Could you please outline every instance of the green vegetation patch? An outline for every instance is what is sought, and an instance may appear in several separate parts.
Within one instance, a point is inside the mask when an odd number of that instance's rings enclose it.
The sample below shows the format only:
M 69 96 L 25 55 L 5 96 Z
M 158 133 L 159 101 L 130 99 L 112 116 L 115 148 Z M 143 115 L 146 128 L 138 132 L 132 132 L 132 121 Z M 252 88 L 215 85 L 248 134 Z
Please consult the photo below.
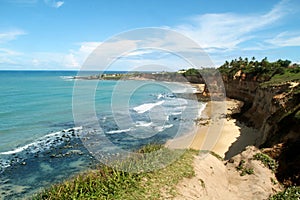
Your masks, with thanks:
M 33 199 L 164 199 L 163 193 L 164 194 L 172 197 L 176 195 L 176 186 L 179 181 L 184 178 L 192 178 L 195 174 L 192 164 L 197 151 L 189 150 L 171 150 L 159 145 L 147 145 L 139 150 L 138 152 L 150 157 L 145 159 L 130 158 L 120 161 L 118 167 L 100 166 L 95 170 L 88 171 L 59 184 L 57 184 L 49 188 L 34 196 Z M 154 156 L 167 156 L 167 159 L 177 158 L 170 164 L 157 170 L 146 172 L 148 171 L 142 172 L 145 170 L 144 165 L 148 164 L 153 161 L 153 166 L 157 167 L 157 163 L 154 162 Z M 136 170 L 140 169 L 140 172 L 137 173 L 129 171 L 132 169 Z M 127 170 L 119 170 L 125 168 Z
M 239 164 L 236 168 L 239 172 L 240 170 L 240 176 L 242 176 L 254 174 L 254 169 L 252 168 L 247 168 L 245 165 L 245 160 L 241 160 Z
M 288 60 L 282 60 L 280 59 L 274 62 L 269 62 L 266 57 L 260 61 L 257 61 L 254 56 L 252 59 L 244 58 L 240 57 L 239 59 L 235 59 L 230 62 L 226 61 L 223 65 L 218 68 L 222 75 L 224 75 L 230 79 L 239 79 L 256 81 L 260 82 L 262 87 L 267 87 L 273 85 L 285 83 L 291 81 L 300 81 L 300 68 L 299 64 L 293 64 Z
M 270 169 L 275 173 L 278 167 L 278 162 L 267 155 L 262 153 L 259 153 L 255 154 L 253 158 L 256 160 L 260 160 L 264 165 Z
M 221 161 L 224 161 L 224 159 L 218 154 L 212 151 L 209 151 L 209 153 Z
M 273 85 L 280 84 L 293 81 L 298 82 L 300 81 L 300 72 L 297 71 L 296 73 L 291 71 L 291 69 L 285 69 L 283 74 L 276 74 L 268 81 L 261 84 L 262 87 L 267 87 Z
M 300 187 L 298 186 L 287 187 L 284 191 L 278 193 L 271 197 L 270 196 L 270 200 L 299 200 L 300 198 Z

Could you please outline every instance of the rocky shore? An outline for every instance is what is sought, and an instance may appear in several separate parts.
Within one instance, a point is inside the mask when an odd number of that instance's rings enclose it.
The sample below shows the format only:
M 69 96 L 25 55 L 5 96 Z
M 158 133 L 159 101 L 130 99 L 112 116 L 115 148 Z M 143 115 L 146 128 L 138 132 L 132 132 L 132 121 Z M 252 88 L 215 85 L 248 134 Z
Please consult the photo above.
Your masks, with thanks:
M 5 160 L 1 160 L 0 192 L 0 199 L 12 199 L 29 197 L 43 188 L 62 181 L 62 180 L 70 177 L 70 174 L 74 174 L 94 166 L 97 161 L 91 156 L 82 143 L 80 136 L 82 130 L 80 127 L 76 127 L 49 134 L 25 146 L 16 149 L 10 152 L 4 152 Z M 49 177 L 46 180 L 45 177 Z

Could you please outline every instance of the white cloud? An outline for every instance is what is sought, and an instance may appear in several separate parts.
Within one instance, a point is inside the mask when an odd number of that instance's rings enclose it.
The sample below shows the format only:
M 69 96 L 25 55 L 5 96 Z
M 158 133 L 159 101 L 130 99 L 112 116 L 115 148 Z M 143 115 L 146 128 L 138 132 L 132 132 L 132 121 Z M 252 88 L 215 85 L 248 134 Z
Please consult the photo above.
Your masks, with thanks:
M 78 44 L 79 48 L 74 50 L 75 49 L 71 49 L 70 52 L 65 55 L 64 54 L 63 60 L 61 64 L 69 68 L 78 69 L 83 64 L 86 59 L 101 43 L 102 42 L 82 42 Z
M 40 65 L 40 61 L 38 59 L 34 59 L 33 58 L 32 63 L 34 66 L 39 66 Z
M 79 52 L 77 52 L 81 54 L 85 57 L 94 51 L 102 42 L 83 42 L 78 45 L 80 45 Z
M 271 39 L 265 41 L 277 47 L 297 46 L 300 46 L 300 32 L 282 32 L 275 37 Z
M 0 48 L 0 64 L 10 65 L 14 65 L 18 63 L 18 58 L 23 55 L 22 53 L 8 49 L 4 48 Z
M 13 3 L 23 5 L 32 5 L 37 3 L 39 1 L 37 0 L 6 0 L 10 3 Z
M 63 1 L 57 1 L 59 2 L 55 2 L 54 7 L 57 8 L 61 7 L 64 3 Z
M 32 6 L 38 3 L 41 0 L 5 0 L 11 3 L 18 5 L 27 6 Z M 52 8 L 57 8 L 61 7 L 64 3 L 64 1 L 48 0 L 43 0 L 47 6 L 54 7 Z
M 22 53 L 8 49 L 4 48 L 0 48 L 0 55 L 1 57 L 6 55 L 13 56 L 24 55 Z
M 3 43 L 4 43 L 14 40 L 19 36 L 27 34 L 22 30 L 11 30 L 13 31 L 0 32 L 0 44 Z
M 136 50 L 135 50 L 126 54 L 127 55 L 122 55 L 125 57 L 133 57 L 142 56 L 148 54 L 150 54 L 154 51 L 152 50 L 148 49 L 150 50 L 144 50 L 138 49 Z
M 189 23 L 177 26 L 175 29 L 184 34 L 190 37 L 196 41 L 200 44 L 202 48 L 207 49 L 219 51 L 217 49 L 233 49 L 237 48 L 240 43 L 247 41 L 256 37 L 254 33 L 260 30 L 268 29 L 276 22 L 285 16 L 289 12 L 288 1 L 283 0 L 278 4 L 274 6 L 272 10 L 266 13 L 262 14 L 246 14 L 222 13 L 206 14 L 198 16 L 193 17 Z
M 300 32 L 285 32 L 278 34 L 271 29 L 280 23 L 283 18 L 289 14 L 294 7 L 290 5 L 291 1 L 287 0 L 282 0 L 269 11 L 264 13 L 245 14 L 227 13 L 211 13 L 195 16 L 189 19 L 186 24 L 182 24 L 168 28 L 179 32 L 197 42 L 193 45 L 180 39 L 176 34 L 170 34 L 166 35 L 157 33 L 155 38 L 145 33 L 141 34 L 141 39 L 132 39 L 132 37 L 117 38 L 104 42 L 84 42 L 78 43 L 76 47 L 64 53 L 33 53 L 24 59 L 29 63 L 38 66 L 59 67 L 79 69 L 90 55 L 89 63 L 84 63 L 89 66 L 96 66 L 107 65 L 108 60 L 118 62 L 118 67 L 125 67 L 129 68 L 133 66 L 146 65 L 152 65 L 161 63 L 170 66 L 180 66 L 184 67 L 184 61 L 168 55 L 168 53 L 154 54 L 155 50 L 139 48 L 142 46 L 159 47 L 163 51 L 181 53 L 181 49 L 188 53 L 186 56 L 201 52 L 199 46 L 203 48 L 213 58 L 215 63 L 219 65 L 226 59 L 234 58 L 244 55 L 246 51 L 251 52 L 256 57 L 255 53 L 274 48 L 274 47 L 293 46 L 300 46 Z M 24 31 L 17 30 L 8 32 L 0 33 L 0 43 L 2 43 L 16 39 L 18 36 L 26 34 Z M 43 0 L 49 7 L 60 8 L 64 3 L 64 1 L 48 0 Z M 5 53 L 7 61 L 13 61 L 7 52 Z M 93 51 L 100 45 L 100 51 Z M 269 35 L 265 35 L 265 30 L 269 30 Z M 35 0 L 27 0 L 32 2 Z M 5 60 L 3 56 L 2 62 Z M 180 41 L 179 43 L 173 41 Z
M 58 8 L 62 6 L 64 3 L 64 1 L 49 0 L 44 0 L 45 4 L 49 6 L 54 8 Z
M 172 27 L 167 28 L 177 31 L 197 42 L 197 44 L 191 46 L 190 42 L 184 43 L 184 40 L 178 43 L 173 41 L 181 41 L 176 34 L 163 35 L 158 33 L 154 39 L 151 35 L 147 40 L 147 33 L 141 33 L 141 40 L 135 39 L 124 38 L 108 43 L 106 42 L 101 45 L 101 49 L 106 51 L 95 52 L 86 64 L 92 66 L 100 66 L 99 60 L 106 64 L 107 59 L 115 59 L 116 62 L 126 62 L 125 66 L 137 66 L 142 63 L 151 65 L 159 62 L 176 65 L 175 58 L 163 52 L 160 57 L 152 53 L 156 50 L 140 49 L 140 46 L 159 47 L 162 51 L 169 50 L 180 54 L 182 49 L 185 51 L 183 55 L 189 56 L 195 53 L 201 53 L 199 46 L 203 48 L 205 52 L 210 54 L 216 64 L 221 64 L 224 60 L 237 55 L 246 55 L 245 51 L 252 52 L 258 52 L 262 50 L 274 48 L 275 45 L 284 45 L 299 44 L 299 37 L 297 36 L 287 38 L 285 35 L 279 35 L 266 43 L 266 37 L 272 37 L 273 33 L 269 35 L 264 34 L 266 30 L 270 30 L 281 22 L 284 17 L 291 13 L 294 8 L 290 0 L 282 0 L 269 11 L 262 13 L 245 14 L 227 13 L 211 13 L 195 16 L 189 19 L 187 23 Z M 102 43 L 98 42 L 82 42 L 79 49 L 70 51 L 65 60 L 69 60 L 70 66 L 81 66 L 94 49 Z M 202 66 L 206 64 L 212 64 L 208 59 Z M 202 58 L 207 59 L 204 52 Z
M 62 65 L 67 67 L 70 68 L 76 69 L 80 67 L 80 65 L 78 61 L 74 55 L 75 54 L 71 53 L 65 56 L 64 57 L 62 63 Z

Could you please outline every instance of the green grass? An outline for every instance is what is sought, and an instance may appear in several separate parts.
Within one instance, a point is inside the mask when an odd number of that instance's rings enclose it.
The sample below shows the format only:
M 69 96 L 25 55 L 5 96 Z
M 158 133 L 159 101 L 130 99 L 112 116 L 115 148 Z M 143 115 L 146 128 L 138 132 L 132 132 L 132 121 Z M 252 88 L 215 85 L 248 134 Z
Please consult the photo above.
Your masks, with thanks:
M 289 187 L 284 190 L 285 191 L 280 192 L 269 198 L 271 200 L 299 200 L 300 198 L 300 187 L 298 186 L 299 187 L 295 186 L 291 186 L 293 187 Z
M 259 153 L 255 154 L 253 158 L 256 160 L 260 160 L 264 165 L 270 169 L 275 173 L 278 167 L 278 162 L 267 155 L 262 153 Z
M 117 167 L 102 166 L 95 170 L 89 171 L 79 175 L 45 190 L 40 193 L 35 195 L 32 199 L 163 199 L 162 193 L 172 197 L 176 195 L 176 186 L 179 181 L 184 178 L 190 178 L 194 176 L 194 170 L 192 164 L 197 151 L 189 150 L 171 150 L 158 145 L 148 145 L 137 151 L 140 153 L 138 158 L 129 158 L 119 162 Z M 150 171 L 144 166 L 151 164 L 150 167 L 157 167 L 158 170 Z M 166 159 L 161 162 L 156 161 L 157 157 Z M 169 162 L 171 163 L 163 167 L 160 167 Z
M 300 80 L 300 74 L 299 72 L 295 73 L 289 72 L 291 71 L 286 70 L 284 74 L 277 74 L 273 76 L 270 80 L 261 84 L 262 87 L 264 88 L 270 86 L 284 83 L 288 82 L 293 81 L 299 82 Z
M 254 172 L 253 168 L 244 168 L 240 174 L 242 176 L 254 174 Z
M 240 176 L 242 176 L 254 174 L 254 172 L 253 168 L 249 168 L 245 167 L 245 160 L 241 160 L 238 166 L 236 167 L 237 171 L 240 171 Z
M 209 154 L 208 153 L 217 158 L 218 160 L 223 161 L 225 160 L 221 157 L 221 156 L 214 152 L 209 150 L 201 150 L 201 153 L 205 154 Z
M 208 152 L 219 160 L 221 161 L 225 161 L 224 160 L 221 156 L 216 153 L 212 151 L 210 151 Z

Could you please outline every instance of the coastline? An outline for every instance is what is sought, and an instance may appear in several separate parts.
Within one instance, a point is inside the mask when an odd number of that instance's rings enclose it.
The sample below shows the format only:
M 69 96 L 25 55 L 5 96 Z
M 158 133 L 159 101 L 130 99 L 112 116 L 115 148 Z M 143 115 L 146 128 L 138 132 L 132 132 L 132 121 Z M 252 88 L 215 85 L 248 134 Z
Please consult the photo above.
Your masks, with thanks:
M 255 141 L 258 136 L 258 131 L 243 124 L 239 122 L 231 117 L 232 114 L 239 113 L 243 103 L 237 100 L 227 98 L 225 102 L 217 101 L 208 101 L 205 107 L 200 116 L 197 120 L 196 130 L 192 133 L 188 134 L 184 136 L 173 139 L 166 142 L 165 146 L 172 149 L 181 149 L 188 148 L 198 150 L 207 150 L 212 151 L 219 155 L 223 158 L 227 159 L 242 152 L 248 144 L 255 144 Z

